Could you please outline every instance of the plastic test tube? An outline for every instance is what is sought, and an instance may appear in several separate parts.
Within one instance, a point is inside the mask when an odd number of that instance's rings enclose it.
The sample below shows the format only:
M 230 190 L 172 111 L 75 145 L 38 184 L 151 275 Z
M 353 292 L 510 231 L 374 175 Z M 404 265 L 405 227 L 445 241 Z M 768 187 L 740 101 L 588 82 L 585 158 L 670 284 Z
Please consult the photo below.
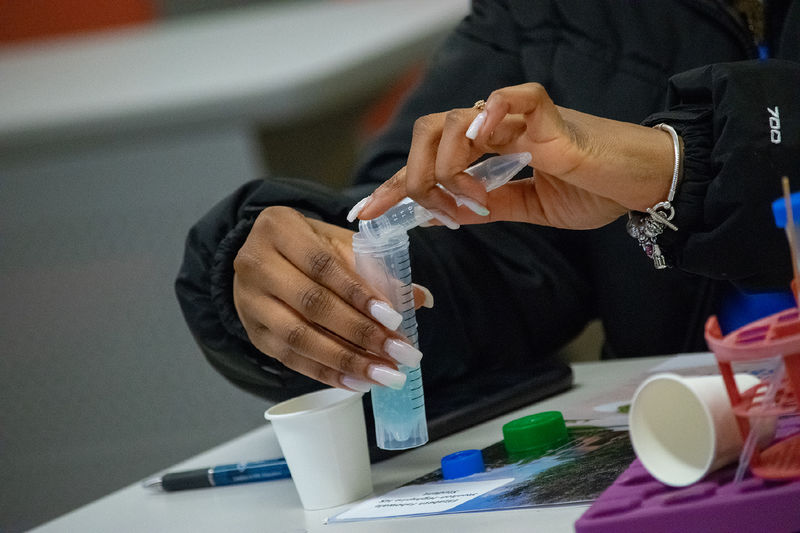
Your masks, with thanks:
M 352 237 L 357 271 L 388 299 L 394 309 L 403 315 L 403 319 L 399 330 L 413 346 L 418 348 L 418 341 L 407 234 L 400 232 L 385 239 L 377 240 L 368 239 L 359 232 Z M 407 379 L 402 389 L 398 390 L 376 385 L 371 390 L 377 444 L 381 449 L 396 450 L 418 447 L 428 441 L 427 426 L 420 366 L 411 367 L 401 364 L 398 369 L 406 375 Z
M 430 213 L 408 197 L 391 208 L 382 216 L 372 220 L 359 222 L 360 231 L 353 236 L 353 249 L 358 272 L 377 289 L 388 298 L 393 308 L 404 316 L 399 331 L 418 349 L 418 340 L 411 275 L 407 230 L 434 217 Z M 401 364 L 399 368 L 408 378 L 400 391 L 376 385 L 371 391 L 376 430 L 376 441 L 379 448 L 390 450 L 406 449 L 426 444 L 428 437 L 420 365 L 412 368 Z M 483 182 L 488 191 L 503 185 L 516 175 L 531 159 L 529 152 L 492 157 L 464 171 Z
M 433 214 L 410 198 L 406 197 L 377 218 L 359 222 L 359 232 L 364 234 L 368 239 L 378 240 L 395 233 L 403 233 L 420 224 L 434 218 Z M 492 157 L 470 167 L 464 171 L 483 183 L 487 192 L 497 188 L 508 182 L 523 168 L 531 161 L 531 153 L 523 152 Z

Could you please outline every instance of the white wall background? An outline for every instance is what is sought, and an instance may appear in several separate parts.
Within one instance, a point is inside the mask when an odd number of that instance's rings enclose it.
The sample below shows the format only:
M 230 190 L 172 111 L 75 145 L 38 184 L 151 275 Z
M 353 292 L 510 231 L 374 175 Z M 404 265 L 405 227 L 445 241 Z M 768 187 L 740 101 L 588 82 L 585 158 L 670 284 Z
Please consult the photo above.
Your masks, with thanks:
M 330 172 L 340 160 L 346 166 L 360 112 L 379 91 L 380 78 L 392 69 L 375 68 L 374 83 L 344 96 L 316 123 L 316 138 L 280 127 L 258 132 L 245 125 L 220 119 L 181 126 L 162 126 L 156 131 L 109 126 L 103 133 L 30 139 L 0 145 L 0 532 L 24 531 L 262 424 L 265 403 L 238 390 L 213 371 L 200 354 L 182 318 L 173 288 L 188 229 L 216 202 L 244 182 L 264 175 L 264 160 L 291 161 L 296 153 L 307 155 L 309 145 L 325 153 L 318 163 Z M 198 11 L 258 3 L 254 0 L 157 0 L 165 17 L 175 18 Z M 420 43 L 412 54 L 420 60 L 430 43 Z M 467 0 L 448 0 L 465 12 Z M 69 75 L 70 65 L 57 65 Z M 292 173 L 275 165 L 280 174 Z
M 179 266 L 187 229 L 211 206 L 238 185 L 261 174 L 256 150 L 235 130 L 217 127 L 116 141 L 96 140 L 81 146 L 41 146 L 22 153 L 0 153 L 0 453 L 0 531 L 24 530 L 261 424 L 264 403 L 232 387 L 211 369 L 196 347 L 181 316 L 172 285 Z

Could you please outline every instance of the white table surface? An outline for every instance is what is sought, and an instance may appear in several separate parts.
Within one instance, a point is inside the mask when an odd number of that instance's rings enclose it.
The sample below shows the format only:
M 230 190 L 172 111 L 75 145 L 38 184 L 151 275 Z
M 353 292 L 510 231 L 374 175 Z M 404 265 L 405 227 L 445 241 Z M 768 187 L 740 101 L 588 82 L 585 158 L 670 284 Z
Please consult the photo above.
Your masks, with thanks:
M 274 123 L 296 118 L 381 86 L 430 51 L 431 46 L 468 12 L 469 0 L 362 0 L 354 1 L 299 1 L 250 7 L 85 36 L 0 48 L 0 148 L 71 138 L 76 135 L 106 134 L 186 123 L 217 120 Z
M 299 532 L 400 532 L 404 533 L 483 532 L 491 530 L 496 532 L 537 531 L 550 533 L 572 531 L 574 523 L 586 509 L 585 505 L 418 517 L 324 525 L 325 518 L 336 514 L 350 506 L 312 512 L 304 511 L 290 479 L 278 481 L 166 493 L 146 489 L 136 483 L 41 526 L 37 532 L 90 531 L 164 531 L 177 532 L 262 531 L 282 533 Z M 438 468 L 441 457 L 458 450 L 485 447 L 502 439 L 501 425 L 519 416 L 547 410 L 563 410 L 588 405 L 609 391 L 633 389 L 640 377 L 665 358 L 644 358 L 598 363 L 574 364 L 575 385 L 570 391 L 374 465 L 372 471 L 375 495 L 382 494 L 404 483 Z M 171 471 L 205 467 L 280 456 L 281 452 L 270 426 L 265 426 L 174 466 Z M 132 457 L 119 460 L 136 460 Z

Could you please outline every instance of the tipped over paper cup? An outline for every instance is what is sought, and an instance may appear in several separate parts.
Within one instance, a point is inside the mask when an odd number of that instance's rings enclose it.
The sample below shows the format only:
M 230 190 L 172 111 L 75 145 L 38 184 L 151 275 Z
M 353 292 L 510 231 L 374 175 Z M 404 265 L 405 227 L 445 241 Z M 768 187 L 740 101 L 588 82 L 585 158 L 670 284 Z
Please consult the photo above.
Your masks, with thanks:
M 372 492 L 372 484 L 362 399 L 363 393 L 331 388 L 309 393 L 277 404 L 265 412 L 265 418 L 271 422 L 288 466 L 303 507 L 309 511 L 339 506 L 362 498 Z
M 630 432 L 633 448 L 638 458 L 653 477 L 668 485 L 679 487 L 695 483 L 713 471 L 737 460 L 741 451 L 743 440 L 722 377 L 718 376 L 686 377 L 669 373 L 652 375 L 640 385 L 634 395 L 630 411 Z M 748 374 L 739 374 L 734 377 L 738 388 L 742 392 L 758 384 L 758 378 Z

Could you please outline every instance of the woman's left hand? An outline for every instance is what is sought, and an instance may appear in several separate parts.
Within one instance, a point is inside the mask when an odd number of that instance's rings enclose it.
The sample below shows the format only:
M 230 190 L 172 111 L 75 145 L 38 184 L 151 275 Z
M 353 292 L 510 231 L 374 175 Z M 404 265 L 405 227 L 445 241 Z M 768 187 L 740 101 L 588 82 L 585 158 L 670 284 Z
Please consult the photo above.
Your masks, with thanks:
M 585 229 L 603 226 L 630 210 L 643 210 L 667 198 L 674 162 L 673 146 L 668 133 L 637 125 L 606 119 L 555 106 L 542 85 L 531 83 L 497 90 L 489 97 L 482 112 L 475 108 L 461 109 L 422 117 L 416 121 L 407 165 L 374 192 L 358 214 L 361 219 L 374 218 L 407 195 L 434 213 L 439 220 L 453 227 L 455 223 L 477 223 L 501 220 L 518 221 L 571 229 Z M 514 181 L 489 193 L 463 170 L 485 153 L 531 152 L 534 178 Z M 440 188 L 439 184 L 452 193 L 466 199 L 471 208 L 457 205 L 455 199 Z

